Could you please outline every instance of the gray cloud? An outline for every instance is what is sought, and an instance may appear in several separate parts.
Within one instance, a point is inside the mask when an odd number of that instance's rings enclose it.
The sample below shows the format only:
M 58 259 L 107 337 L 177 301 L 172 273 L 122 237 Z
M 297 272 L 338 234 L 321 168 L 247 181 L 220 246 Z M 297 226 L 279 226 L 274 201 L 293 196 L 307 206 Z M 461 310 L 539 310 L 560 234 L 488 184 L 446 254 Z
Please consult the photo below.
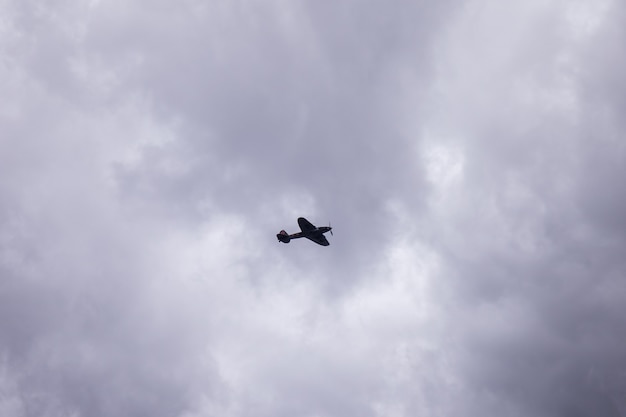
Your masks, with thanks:
M 73 415 L 231 416 L 286 415 L 399 416 L 420 414 L 454 416 L 495 414 L 509 416 L 624 415 L 624 201 L 623 89 L 624 51 L 620 44 L 624 7 L 617 2 L 496 3 L 482 0 L 438 2 L 348 2 L 332 6 L 304 2 L 230 3 L 186 1 L 173 6 L 166 2 L 5 3 L 0 9 L 0 89 L 0 167 L 0 412 L 10 416 Z M 295 230 L 301 214 L 320 225 L 332 220 L 335 234 L 328 249 L 300 241 L 283 246 L 273 237 L 279 229 Z

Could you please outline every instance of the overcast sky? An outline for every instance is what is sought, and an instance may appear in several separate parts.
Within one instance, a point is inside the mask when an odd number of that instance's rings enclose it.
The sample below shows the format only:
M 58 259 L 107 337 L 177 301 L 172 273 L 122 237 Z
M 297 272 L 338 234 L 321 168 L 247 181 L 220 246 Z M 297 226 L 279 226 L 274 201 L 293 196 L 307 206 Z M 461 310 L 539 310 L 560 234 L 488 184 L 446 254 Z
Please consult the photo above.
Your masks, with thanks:
M 479 417 L 626 416 L 626 15 L 626 3 L 620 0 L 349 0 L 341 1 L 275 0 L 1 0 L 0 5 L 0 415 L 10 417 L 295 417 Z M 282 245 L 274 236 L 282 229 L 295 233 L 299 216 L 335 229 L 328 248 L 303 239 Z

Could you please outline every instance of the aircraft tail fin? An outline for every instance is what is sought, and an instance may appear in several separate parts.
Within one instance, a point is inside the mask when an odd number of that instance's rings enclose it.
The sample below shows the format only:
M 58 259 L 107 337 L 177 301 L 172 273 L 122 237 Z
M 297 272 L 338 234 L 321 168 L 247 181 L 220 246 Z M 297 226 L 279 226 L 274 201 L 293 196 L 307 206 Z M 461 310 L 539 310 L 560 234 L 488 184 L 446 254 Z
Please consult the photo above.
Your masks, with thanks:
M 276 235 L 279 241 L 285 243 L 289 243 L 291 239 L 290 238 L 288 234 L 285 230 L 281 230 L 279 234 Z

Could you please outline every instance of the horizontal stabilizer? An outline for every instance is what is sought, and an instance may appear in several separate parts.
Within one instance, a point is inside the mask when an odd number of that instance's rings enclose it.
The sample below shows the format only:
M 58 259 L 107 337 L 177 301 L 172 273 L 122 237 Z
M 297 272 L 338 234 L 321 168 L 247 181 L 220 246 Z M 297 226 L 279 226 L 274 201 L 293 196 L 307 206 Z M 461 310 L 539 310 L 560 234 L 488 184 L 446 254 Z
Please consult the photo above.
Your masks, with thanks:
M 290 238 L 290 237 L 285 230 L 281 230 L 281 232 L 280 233 L 276 235 L 279 241 L 285 243 L 289 243 L 291 239 Z

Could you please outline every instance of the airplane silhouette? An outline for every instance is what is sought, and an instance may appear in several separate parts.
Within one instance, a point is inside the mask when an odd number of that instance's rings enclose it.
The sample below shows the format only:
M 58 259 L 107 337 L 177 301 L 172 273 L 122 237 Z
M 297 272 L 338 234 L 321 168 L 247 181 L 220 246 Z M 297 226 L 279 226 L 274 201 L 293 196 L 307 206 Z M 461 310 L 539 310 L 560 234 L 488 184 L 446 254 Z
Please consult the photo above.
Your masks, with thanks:
M 332 236 L 332 227 L 329 226 L 317 227 L 301 216 L 297 221 L 300 227 L 301 232 L 293 234 L 288 234 L 285 230 L 281 230 L 281 232 L 276 235 L 279 241 L 285 243 L 289 243 L 291 239 L 295 239 L 304 237 L 323 246 L 328 246 L 329 242 L 323 234 L 330 231 Z

